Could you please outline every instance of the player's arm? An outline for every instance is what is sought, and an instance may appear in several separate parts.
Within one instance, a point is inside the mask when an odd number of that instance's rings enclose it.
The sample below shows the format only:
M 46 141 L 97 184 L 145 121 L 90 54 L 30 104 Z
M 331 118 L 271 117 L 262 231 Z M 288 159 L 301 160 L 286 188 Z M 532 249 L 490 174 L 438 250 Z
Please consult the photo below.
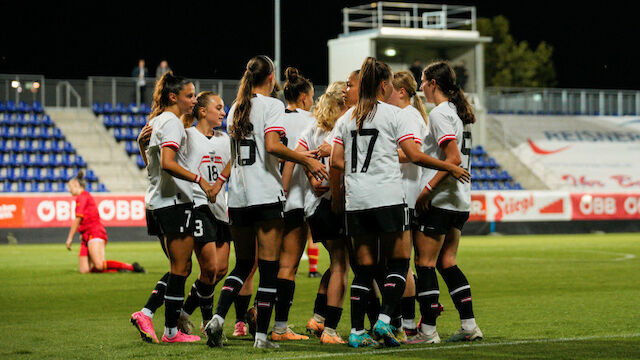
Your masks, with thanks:
M 332 211 L 336 214 L 340 215 L 340 214 L 344 213 L 344 189 L 341 185 L 342 172 L 334 168 L 331 168 L 330 173 L 330 179 L 329 179 L 331 195 L 332 197 L 331 201 Z
M 428 202 L 431 192 L 449 173 L 445 171 L 438 171 L 433 178 L 428 181 L 418 198 L 416 204 L 416 210 L 420 212 L 425 212 L 427 209 Z M 459 167 L 462 161 L 457 142 L 454 138 L 453 140 L 448 140 L 442 143 L 441 146 L 445 154 L 445 161 Z
M 323 164 L 314 158 L 316 153 L 316 151 L 301 152 L 293 151 L 280 142 L 280 136 L 278 132 L 274 131 L 265 133 L 265 150 L 270 154 L 278 157 L 287 161 L 291 161 L 302 165 L 318 179 L 325 179 L 329 176 Z
M 345 161 L 344 156 L 344 148 L 342 140 L 338 138 L 335 138 L 330 159 L 330 167 L 341 172 L 344 172 Z
M 151 136 L 152 132 L 152 127 L 147 123 L 141 130 L 140 134 L 138 135 L 137 142 L 139 147 L 139 151 L 142 158 L 146 167 L 148 164 L 148 160 L 146 156 L 146 152 L 145 150 L 149 144 L 149 140 Z
M 75 233 L 76 233 L 82 219 L 82 217 L 80 216 L 76 216 L 76 217 L 72 222 L 68 236 L 66 242 L 66 246 L 68 250 L 71 250 L 71 246 Z
M 437 159 L 426 154 L 421 151 L 419 144 L 413 141 L 409 141 L 405 140 L 400 143 L 401 150 L 403 151 L 409 161 L 410 161 L 417 165 L 428 168 L 447 171 L 458 180 L 464 183 L 470 181 L 470 173 L 459 166 L 461 162 L 461 158 L 457 146 L 455 149 L 457 155 L 451 154 L 446 154 L 447 156 L 444 161 Z M 445 143 L 443 143 L 445 152 L 446 153 L 446 148 L 450 147 L 453 142 L 455 147 L 457 145 L 455 140 L 449 140 Z
M 217 199 L 217 194 L 221 191 L 223 186 L 225 182 L 227 182 L 230 176 L 231 166 L 230 162 L 228 162 L 223 170 L 218 176 L 217 180 L 215 182 L 212 186 L 213 190 L 213 199 L 212 203 L 215 203 L 216 197 Z
M 282 174 L 282 183 L 285 193 L 289 191 L 289 186 L 293 172 L 296 164 L 293 162 L 289 161 L 285 161 L 284 164 Z
M 172 146 L 163 146 L 161 149 L 161 168 L 172 176 L 183 180 L 198 183 L 207 196 L 210 202 L 214 202 L 216 194 L 213 193 L 214 189 L 204 178 L 185 169 L 175 160 L 177 149 Z

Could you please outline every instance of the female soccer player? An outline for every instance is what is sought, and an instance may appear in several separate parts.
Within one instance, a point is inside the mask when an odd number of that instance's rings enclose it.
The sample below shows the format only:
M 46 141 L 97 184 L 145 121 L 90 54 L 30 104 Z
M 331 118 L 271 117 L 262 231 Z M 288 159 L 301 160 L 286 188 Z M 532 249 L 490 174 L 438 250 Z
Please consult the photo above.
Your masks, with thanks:
M 148 219 L 148 233 L 153 234 L 162 234 L 163 246 L 170 260 L 170 272 L 167 278 L 165 294 L 165 329 L 162 342 L 189 342 L 198 341 L 199 337 L 185 334 L 178 330 L 177 324 L 184 297 L 185 281 L 191 270 L 190 258 L 194 248 L 193 227 L 193 191 L 191 183 L 198 183 L 210 200 L 215 201 L 214 189 L 204 178 L 187 170 L 188 166 L 186 157 L 187 145 L 187 134 L 179 117 L 185 114 L 191 113 L 196 102 L 194 84 L 167 71 L 156 84 L 152 110 L 148 124 L 152 127 L 150 140 L 146 149 L 147 169 L 150 185 L 145 196 L 146 205 L 151 211 L 151 219 Z M 149 314 L 143 310 L 132 315 L 132 322 L 139 330 L 143 339 L 157 342 Z
M 184 305 L 181 317 L 186 321 L 196 308 L 200 307 L 202 315 L 201 331 L 212 318 L 213 298 L 215 285 L 226 273 L 229 251 L 230 235 L 225 191 L 220 192 L 226 181 L 225 168 L 230 159 L 230 138 L 225 132 L 214 129 L 220 126 L 225 114 L 223 101 L 216 93 L 205 91 L 198 94 L 192 113 L 183 115 L 182 119 L 187 135 L 187 152 L 189 167 L 215 188 L 218 195 L 214 203 L 209 202 L 206 195 L 198 185 L 193 184 L 194 209 L 193 214 L 194 224 L 195 252 L 200 268 L 200 275 L 193 285 Z M 226 172 L 228 177 L 229 169 Z M 196 126 L 191 126 L 196 122 Z
M 76 232 L 81 233 L 81 243 L 79 255 L 79 269 L 80 273 L 97 272 L 95 273 L 108 272 L 126 271 L 137 272 L 145 272 L 144 268 L 140 266 L 137 262 L 130 264 L 112 260 L 105 260 L 105 248 L 107 240 L 106 230 L 100 220 L 99 213 L 95 201 L 88 191 L 85 190 L 86 183 L 83 171 L 79 171 L 77 175 L 67 182 L 71 195 L 76 197 L 76 204 L 75 211 L 76 217 L 72 223 L 66 243 L 67 250 L 71 250 L 71 245 Z
M 439 343 L 440 339 L 436 329 L 436 318 L 440 312 L 438 280 L 435 272 L 436 266 L 446 283 L 461 320 L 461 329 L 448 341 L 461 341 L 480 340 L 483 336 L 475 321 L 472 306 L 470 286 L 465 276 L 457 266 L 456 257 L 462 229 L 469 216 L 471 198 L 470 191 L 470 184 L 458 182 L 442 171 L 424 170 L 422 178 L 425 185 L 417 200 L 416 207 L 418 214 L 415 235 L 415 263 L 418 280 L 417 285 L 418 300 L 422 316 L 422 323 L 418 334 L 409 339 L 409 343 Z M 425 151 L 432 156 L 457 164 L 469 170 L 470 164 L 471 134 L 470 127 L 475 121 L 475 116 L 461 89 L 456 84 L 454 71 L 447 62 L 437 62 L 426 67 L 422 74 L 422 89 L 428 101 L 437 105 L 429 114 L 429 136 L 424 140 Z
M 374 334 L 383 338 L 386 346 L 400 346 L 389 323 L 404 291 L 410 256 L 410 239 L 407 229 L 409 220 L 402 183 L 397 149 L 399 145 L 410 160 L 423 166 L 433 166 L 434 161 L 416 148 L 414 139 L 416 131 L 414 123 L 399 119 L 394 108 L 386 103 L 392 92 L 392 73 L 387 65 L 369 56 L 363 64 L 360 73 L 360 85 L 358 102 L 355 108 L 347 111 L 336 128 L 332 158 L 332 167 L 345 172 L 345 201 L 347 234 L 353 237 L 355 258 L 358 265 L 354 270 L 355 275 L 351 288 L 352 330 L 348 344 L 353 347 L 376 346 L 376 342 L 364 332 L 364 313 L 374 275 L 374 267 L 377 260 L 375 248 L 379 239 L 387 258 L 386 276 L 382 291 L 383 297 L 382 309 L 373 330 Z
M 231 176 L 229 182 L 229 214 L 236 255 L 236 265 L 225 281 L 215 314 L 205 329 L 209 346 L 222 346 L 222 334 L 224 319 L 233 300 L 237 295 L 253 266 L 256 252 L 258 256 L 258 267 L 260 274 L 259 288 L 256 295 L 257 305 L 257 329 L 254 346 L 258 348 L 275 348 L 279 346 L 267 340 L 267 332 L 277 291 L 277 271 L 284 227 L 283 208 L 284 195 L 277 157 L 304 165 L 307 170 L 319 178 L 327 178 L 328 174 L 321 163 L 310 156 L 292 151 L 280 142 L 281 135 L 286 135 L 283 125 L 284 105 L 278 100 L 270 97 L 275 84 L 274 64 L 267 56 L 256 56 L 249 61 L 241 81 L 236 100 L 229 113 L 228 126 L 231 137 Z

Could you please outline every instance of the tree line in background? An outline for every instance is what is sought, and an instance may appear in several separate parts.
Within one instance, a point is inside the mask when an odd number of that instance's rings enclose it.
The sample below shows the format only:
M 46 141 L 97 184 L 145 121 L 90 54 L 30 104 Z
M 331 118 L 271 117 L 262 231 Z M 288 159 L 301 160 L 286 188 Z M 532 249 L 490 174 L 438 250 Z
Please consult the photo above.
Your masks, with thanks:
M 556 85 L 556 74 L 552 59 L 553 47 L 542 40 L 534 51 L 526 41 L 517 42 L 509 32 L 509 21 L 503 16 L 497 16 L 493 18 L 478 18 L 477 27 L 482 36 L 489 36 L 493 38 L 492 42 L 485 45 L 484 53 L 485 61 L 485 77 L 487 86 L 516 87 L 552 87 Z

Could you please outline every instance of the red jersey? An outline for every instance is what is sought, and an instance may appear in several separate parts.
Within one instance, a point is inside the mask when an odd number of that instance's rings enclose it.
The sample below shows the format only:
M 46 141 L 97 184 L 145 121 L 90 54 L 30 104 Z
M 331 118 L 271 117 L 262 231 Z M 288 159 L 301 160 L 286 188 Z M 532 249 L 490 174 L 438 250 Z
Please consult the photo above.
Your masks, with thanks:
M 107 241 L 107 236 L 106 231 L 102 223 L 101 224 L 99 213 L 94 199 L 86 190 L 76 197 L 76 210 L 75 208 L 76 217 L 81 217 L 82 219 L 78 228 L 78 231 L 81 235 L 83 241 L 88 241 L 92 238 L 99 238 Z

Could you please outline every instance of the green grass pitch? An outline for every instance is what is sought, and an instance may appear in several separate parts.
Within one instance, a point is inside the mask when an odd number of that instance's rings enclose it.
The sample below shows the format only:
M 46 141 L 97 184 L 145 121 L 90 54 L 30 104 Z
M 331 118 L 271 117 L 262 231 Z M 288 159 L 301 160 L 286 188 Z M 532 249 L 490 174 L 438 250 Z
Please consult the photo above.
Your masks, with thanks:
M 400 358 L 467 359 L 523 358 L 540 359 L 586 358 L 640 358 L 640 234 L 617 234 L 612 235 L 577 235 L 464 237 L 459 253 L 459 261 L 471 284 L 476 318 L 486 338 L 482 341 L 466 344 L 447 344 L 366 350 L 351 349 L 346 346 L 321 346 L 318 339 L 293 343 L 282 343 L 280 349 L 272 351 L 254 350 L 250 339 L 231 339 L 234 315 L 233 306 L 224 329 L 230 340 L 223 349 L 209 349 L 205 343 L 160 345 L 143 343 L 128 320 L 131 313 L 140 309 L 156 282 L 169 266 L 156 242 L 111 243 L 107 247 L 107 258 L 130 262 L 138 261 L 147 268 L 148 274 L 98 274 L 82 275 L 76 272 L 78 243 L 72 252 L 66 252 L 63 241 L 55 245 L 0 245 L 0 359 L 71 358 L 87 359 L 102 358 L 225 358 L 229 359 L 296 358 Z M 295 330 L 303 331 L 312 309 L 319 279 L 309 279 L 305 260 L 301 265 L 290 321 Z M 460 327 L 457 313 L 441 280 L 442 297 L 445 311 L 438 321 L 438 330 L 444 340 Z M 347 295 L 343 317 L 338 330 L 345 338 L 349 331 L 349 301 Z M 154 317 L 156 332 L 162 334 L 164 307 Z M 325 270 L 328 262 L 326 252 L 321 252 L 320 269 Z M 192 321 L 199 323 L 201 314 L 196 310 Z M 189 287 L 197 274 L 196 266 L 188 282 Z

